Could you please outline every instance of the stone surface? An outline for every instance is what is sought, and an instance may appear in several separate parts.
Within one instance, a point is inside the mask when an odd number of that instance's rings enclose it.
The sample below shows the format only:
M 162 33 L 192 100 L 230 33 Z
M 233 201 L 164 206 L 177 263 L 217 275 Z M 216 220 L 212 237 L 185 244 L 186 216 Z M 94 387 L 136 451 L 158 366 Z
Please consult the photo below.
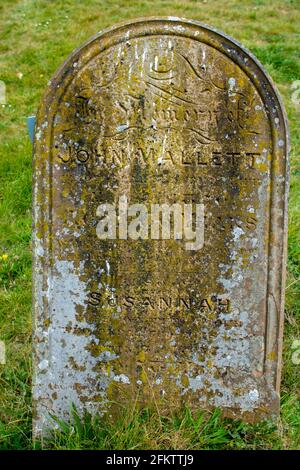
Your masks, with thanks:
M 68 419 L 71 402 L 81 411 L 111 413 L 118 407 L 111 402 L 129 403 L 137 398 L 141 406 L 155 401 L 163 410 L 186 403 L 195 408 L 222 407 L 225 415 L 250 420 L 258 420 L 278 413 L 285 269 L 288 150 L 287 124 L 281 102 L 270 80 L 254 57 L 234 40 L 200 23 L 173 18 L 150 18 L 120 25 L 98 34 L 70 56 L 50 82 L 38 112 L 35 136 L 34 215 L 34 431 L 37 436 L 49 423 L 49 413 Z M 184 241 L 171 239 L 102 240 L 97 237 L 97 207 L 103 203 L 116 203 L 124 194 L 130 203 L 202 203 L 205 211 L 204 246 L 197 250 L 187 250 Z

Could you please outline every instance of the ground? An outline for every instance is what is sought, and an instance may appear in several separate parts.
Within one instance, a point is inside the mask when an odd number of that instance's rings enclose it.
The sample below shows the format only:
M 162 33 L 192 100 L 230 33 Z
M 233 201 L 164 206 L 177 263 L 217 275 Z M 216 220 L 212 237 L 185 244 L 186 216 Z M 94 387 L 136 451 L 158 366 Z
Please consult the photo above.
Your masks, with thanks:
M 300 32 L 300 0 L 215 0 L 191 1 L 67 0 L 0 0 L 0 79 L 6 86 L 6 103 L 0 106 L 0 338 L 6 345 L 6 364 L 0 366 L 0 449 L 26 449 L 44 447 L 57 448 L 156 449 L 300 449 L 300 366 L 296 349 L 300 335 L 300 135 L 297 130 L 300 114 Z M 273 79 L 283 98 L 287 110 L 291 133 L 291 180 L 289 208 L 288 274 L 286 288 L 286 305 L 281 402 L 281 416 L 277 423 L 264 423 L 253 426 L 221 419 L 218 410 L 212 414 L 199 412 L 198 416 L 192 416 L 188 409 L 164 419 L 157 410 L 145 410 L 140 413 L 134 410 L 126 410 L 118 423 L 112 425 L 88 418 L 81 424 L 75 412 L 72 426 L 62 425 L 62 431 L 54 435 L 50 441 L 33 444 L 31 437 L 31 197 L 32 149 L 26 125 L 27 116 L 35 114 L 40 98 L 47 83 L 57 68 L 73 50 L 95 33 L 119 21 L 153 14 L 160 16 L 177 16 L 199 20 L 217 28 L 234 37 L 256 55 Z

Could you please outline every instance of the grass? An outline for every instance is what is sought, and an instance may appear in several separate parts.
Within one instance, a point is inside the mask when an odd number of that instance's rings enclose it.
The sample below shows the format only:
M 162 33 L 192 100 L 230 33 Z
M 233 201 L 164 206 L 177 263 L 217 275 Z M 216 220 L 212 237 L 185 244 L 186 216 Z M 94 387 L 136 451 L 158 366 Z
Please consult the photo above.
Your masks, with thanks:
M 61 450 L 70 449 L 97 449 L 112 450 L 116 449 L 133 450 L 152 449 L 156 450 L 169 449 L 211 450 L 226 449 L 246 449 L 280 447 L 280 442 L 276 435 L 276 426 L 268 423 L 257 426 L 250 426 L 244 423 L 221 419 L 219 409 L 211 413 L 199 412 L 194 415 L 186 408 L 171 416 L 163 417 L 156 411 L 145 409 L 138 411 L 134 409 L 125 409 L 117 421 L 103 421 L 98 416 L 92 417 L 86 415 L 83 420 L 79 418 L 75 409 L 72 410 L 72 422 L 68 424 L 56 420 L 61 430 L 52 432 L 50 444 L 46 443 L 48 447 Z M 43 443 L 37 443 L 36 448 L 40 447 Z
M 0 449 L 28 449 L 32 448 L 77 449 L 97 448 L 110 449 L 300 449 L 300 366 L 291 363 L 293 340 L 300 339 L 300 137 L 298 129 L 300 106 L 292 102 L 292 82 L 300 79 L 300 6 L 298 0 L 209 0 L 205 1 L 169 0 L 135 1 L 121 0 L 52 0 L 0 0 L 0 79 L 6 84 L 7 104 L 0 109 L 0 339 L 6 343 L 7 363 L 0 366 Z M 172 15 L 196 19 L 214 26 L 235 37 L 256 55 L 271 75 L 283 97 L 289 117 L 292 141 L 291 164 L 291 185 L 289 207 L 289 250 L 286 295 L 286 315 L 283 366 L 281 417 L 276 424 L 263 423 L 255 426 L 222 419 L 217 411 L 210 413 L 199 412 L 195 417 L 187 409 L 176 415 L 163 417 L 156 411 L 125 410 L 117 423 L 108 422 L 86 416 L 82 424 L 73 410 L 73 422 L 69 425 L 61 423 L 61 431 L 54 431 L 50 441 L 33 444 L 31 437 L 31 251 L 30 247 L 31 227 L 31 160 L 32 150 L 26 126 L 26 117 L 35 113 L 41 96 L 48 80 L 71 51 L 96 32 L 121 20 L 152 15 L 154 11 L 157 16 Z

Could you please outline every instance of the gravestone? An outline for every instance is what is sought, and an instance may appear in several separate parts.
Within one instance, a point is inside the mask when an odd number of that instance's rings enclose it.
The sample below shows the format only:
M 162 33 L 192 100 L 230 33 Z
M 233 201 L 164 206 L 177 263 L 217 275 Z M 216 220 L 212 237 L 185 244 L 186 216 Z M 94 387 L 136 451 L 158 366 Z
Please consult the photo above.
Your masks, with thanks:
M 278 414 L 285 273 L 288 171 L 288 142 L 286 118 L 281 101 L 271 81 L 255 58 L 233 39 L 198 22 L 172 18 L 148 18 L 120 25 L 98 34 L 71 55 L 49 83 L 38 113 L 35 133 L 34 182 L 34 431 L 37 436 L 51 425 L 50 414 L 68 420 L 72 402 L 78 411 L 114 415 L 120 404 L 147 406 L 154 402 L 163 410 L 175 409 L 186 403 L 194 409 L 220 407 L 226 416 L 255 421 Z M 184 232 L 178 221 L 180 216 L 184 218 Z

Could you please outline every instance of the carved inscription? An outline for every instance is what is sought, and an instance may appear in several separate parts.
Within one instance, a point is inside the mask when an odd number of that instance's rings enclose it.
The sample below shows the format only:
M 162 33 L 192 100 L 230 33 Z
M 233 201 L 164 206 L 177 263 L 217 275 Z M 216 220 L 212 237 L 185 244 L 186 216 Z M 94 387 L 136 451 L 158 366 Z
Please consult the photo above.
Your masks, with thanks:
M 43 100 L 37 123 L 35 154 L 35 255 L 36 375 L 34 394 L 36 412 L 35 433 L 39 433 L 46 424 L 48 412 L 68 419 L 69 402 L 75 403 L 79 411 L 110 413 L 118 410 L 118 404 L 137 400 L 141 406 L 157 403 L 165 407 L 179 407 L 185 402 L 192 407 L 221 407 L 227 416 L 256 420 L 278 413 L 279 372 L 283 293 L 287 142 L 285 117 L 279 99 L 263 70 L 252 57 L 232 40 L 200 24 L 176 19 L 156 20 L 151 19 L 116 28 L 97 37 L 73 55 L 55 77 Z M 156 206 L 169 208 L 168 216 L 170 237 L 151 236 L 163 232 L 164 214 L 157 215 L 155 229 L 149 227 L 148 209 Z M 181 234 L 196 232 L 198 219 L 194 217 L 200 207 L 204 242 L 187 245 Z M 185 209 L 190 219 L 179 224 L 176 216 L 185 217 Z M 126 237 L 133 223 L 136 236 Z M 114 221 L 105 232 L 110 213 Z M 126 200 L 126 212 L 118 203 Z

